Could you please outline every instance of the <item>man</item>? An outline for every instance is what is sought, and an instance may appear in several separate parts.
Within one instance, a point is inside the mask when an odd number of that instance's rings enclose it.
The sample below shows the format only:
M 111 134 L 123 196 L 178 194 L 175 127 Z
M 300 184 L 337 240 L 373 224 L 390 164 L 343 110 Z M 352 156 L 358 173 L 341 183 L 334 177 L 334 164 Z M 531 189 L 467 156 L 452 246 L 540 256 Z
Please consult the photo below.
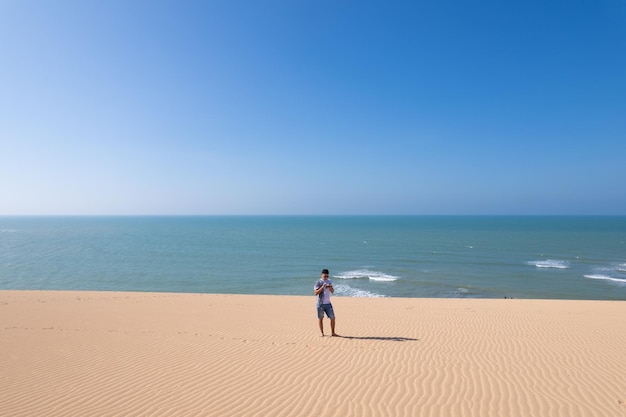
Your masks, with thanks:
M 328 269 L 323 269 L 321 275 L 321 279 L 316 282 L 314 288 L 314 292 L 317 297 L 317 311 L 319 322 L 319 328 L 321 332 L 321 336 L 324 336 L 323 319 L 325 313 L 330 320 L 331 326 L 331 336 L 338 336 L 335 332 L 335 317 L 332 305 L 330 299 L 331 295 L 334 291 L 333 285 L 329 278 L 329 273 Z

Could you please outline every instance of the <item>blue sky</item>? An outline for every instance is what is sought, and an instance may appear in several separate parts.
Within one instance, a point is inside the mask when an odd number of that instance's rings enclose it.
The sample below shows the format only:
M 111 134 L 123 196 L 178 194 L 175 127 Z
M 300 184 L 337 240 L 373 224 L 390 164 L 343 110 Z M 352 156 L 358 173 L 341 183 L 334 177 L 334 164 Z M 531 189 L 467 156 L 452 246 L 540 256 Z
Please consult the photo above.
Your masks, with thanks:
M 439 1 L 435 2 L 303 1 L 27 1 L 0 1 L 0 214 L 626 214 L 626 3 L 622 0 L 572 1 Z

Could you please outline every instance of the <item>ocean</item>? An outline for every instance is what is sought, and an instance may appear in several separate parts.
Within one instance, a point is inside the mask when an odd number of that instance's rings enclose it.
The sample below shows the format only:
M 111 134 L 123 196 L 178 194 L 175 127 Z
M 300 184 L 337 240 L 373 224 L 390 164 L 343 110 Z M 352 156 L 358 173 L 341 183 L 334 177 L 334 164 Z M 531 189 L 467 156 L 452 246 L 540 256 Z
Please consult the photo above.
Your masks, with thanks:
M 338 296 L 359 297 L 499 298 L 626 300 L 626 216 L 128 216 L 96 216 L 22 217 L 2 216 L 0 220 L 0 289 L 75 290 L 299 295 L 312 295 L 314 284 L 323 268 L 328 268 Z

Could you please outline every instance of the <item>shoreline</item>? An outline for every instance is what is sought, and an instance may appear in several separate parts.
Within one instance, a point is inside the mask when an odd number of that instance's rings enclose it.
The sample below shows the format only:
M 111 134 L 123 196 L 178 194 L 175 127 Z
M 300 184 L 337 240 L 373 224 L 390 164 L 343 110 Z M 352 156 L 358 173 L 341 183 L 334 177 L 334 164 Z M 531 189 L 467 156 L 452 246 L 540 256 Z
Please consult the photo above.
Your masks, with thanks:
M 468 298 L 361 298 L 333 297 L 339 337 L 319 337 L 313 296 L 94 291 L 39 291 L 1 290 L 0 295 L 0 415 L 77 416 L 247 416 L 251 415 L 390 416 L 415 415 L 512 416 L 626 416 L 626 361 L 622 360 L 626 340 L 625 301 Z
M 264 293 L 238 293 L 234 292 L 230 293 L 210 292 L 190 292 L 166 290 L 161 291 L 157 290 L 135 290 L 131 289 L 127 290 L 105 289 L 70 289 L 66 288 L 54 289 L 40 289 L 0 288 L 0 293 L 61 293 L 93 293 L 116 294 L 146 294 L 169 295 L 177 296 L 179 295 L 200 296 L 204 295 L 209 296 L 248 296 L 271 297 L 301 297 L 306 299 L 309 295 L 285 293 L 266 294 Z M 356 300 L 377 299 L 414 300 L 472 300 L 476 301 L 485 300 L 507 300 L 559 302 L 562 301 L 605 302 L 621 302 L 626 303 L 626 299 L 619 298 L 606 299 L 602 298 L 530 298 L 504 295 L 495 297 L 459 296 L 433 296 L 429 297 L 425 296 L 413 297 L 406 296 L 384 295 L 368 296 L 340 294 L 335 293 L 333 299 L 358 299 Z

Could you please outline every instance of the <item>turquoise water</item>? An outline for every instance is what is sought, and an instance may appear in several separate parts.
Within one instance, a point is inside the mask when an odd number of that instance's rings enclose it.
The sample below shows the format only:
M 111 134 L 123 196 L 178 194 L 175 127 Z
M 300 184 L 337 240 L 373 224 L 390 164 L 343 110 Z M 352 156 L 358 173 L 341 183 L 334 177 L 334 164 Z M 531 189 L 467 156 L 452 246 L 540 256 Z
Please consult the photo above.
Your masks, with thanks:
M 0 289 L 50 289 L 310 295 L 322 268 L 329 268 L 339 296 L 533 298 L 626 300 L 626 217 L 422 216 L 190 216 L 186 217 L 0 217 Z

